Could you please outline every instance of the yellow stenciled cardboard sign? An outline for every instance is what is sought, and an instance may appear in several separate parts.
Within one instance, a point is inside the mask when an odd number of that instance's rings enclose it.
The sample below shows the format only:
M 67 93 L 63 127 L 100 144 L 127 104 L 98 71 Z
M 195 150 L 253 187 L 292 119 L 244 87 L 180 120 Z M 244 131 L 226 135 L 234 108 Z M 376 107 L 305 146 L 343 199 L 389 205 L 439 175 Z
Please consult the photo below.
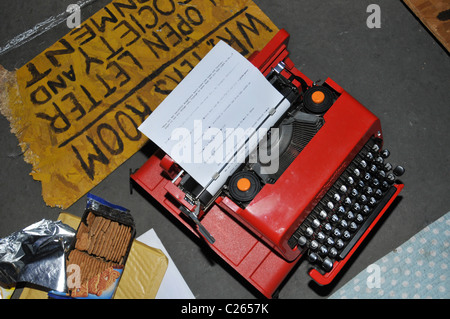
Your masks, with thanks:
M 146 118 L 212 47 L 220 40 L 224 40 L 245 56 L 261 49 L 274 35 L 278 30 L 269 19 L 252 1 L 246 0 L 122 0 L 111 3 L 17 71 L 16 75 L 17 85 L 5 85 L 10 103 L 2 108 L 19 140 L 27 161 L 33 164 L 32 177 L 42 182 L 43 198 L 48 205 L 66 208 L 77 200 L 142 147 L 146 139 L 137 128 Z

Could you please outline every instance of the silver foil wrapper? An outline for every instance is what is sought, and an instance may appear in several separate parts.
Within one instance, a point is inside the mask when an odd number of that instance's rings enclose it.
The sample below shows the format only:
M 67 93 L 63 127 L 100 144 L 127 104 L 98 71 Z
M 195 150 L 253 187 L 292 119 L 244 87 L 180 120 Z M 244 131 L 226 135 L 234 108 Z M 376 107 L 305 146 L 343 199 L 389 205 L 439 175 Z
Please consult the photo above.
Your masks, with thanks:
M 0 282 L 9 285 L 21 282 L 26 282 L 62 292 L 66 292 L 65 252 L 68 250 L 76 232 L 73 228 L 59 221 L 52 221 L 44 219 L 20 231 L 13 233 L 7 237 L 0 239 Z

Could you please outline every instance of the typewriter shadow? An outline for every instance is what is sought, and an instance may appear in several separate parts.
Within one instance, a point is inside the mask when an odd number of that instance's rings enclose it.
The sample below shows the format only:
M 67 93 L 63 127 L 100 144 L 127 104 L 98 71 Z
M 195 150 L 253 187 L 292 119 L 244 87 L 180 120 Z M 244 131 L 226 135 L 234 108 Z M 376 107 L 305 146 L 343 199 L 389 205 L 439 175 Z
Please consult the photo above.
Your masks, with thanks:
M 332 295 L 336 290 L 336 288 L 348 269 L 357 261 L 359 255 L 365 248 L 370 241 L 376 234 L 389 217 L 391 213 L 397 206 L 402 200 L 402 196 L 399 195 L 392 203 L 378 222 L 358 248 L 355 252 L 350 258 L 341 270 L 330 284 L 325 286 L 321 286 L 312 280 L 308 283 L 309 288 L 313 290 L 316 294 L 322 297 L 328 297 Z M 346 279 L 344 280 L 350 281 L 352 278 Z M 341 286 L 347 283 L 345 282 Z

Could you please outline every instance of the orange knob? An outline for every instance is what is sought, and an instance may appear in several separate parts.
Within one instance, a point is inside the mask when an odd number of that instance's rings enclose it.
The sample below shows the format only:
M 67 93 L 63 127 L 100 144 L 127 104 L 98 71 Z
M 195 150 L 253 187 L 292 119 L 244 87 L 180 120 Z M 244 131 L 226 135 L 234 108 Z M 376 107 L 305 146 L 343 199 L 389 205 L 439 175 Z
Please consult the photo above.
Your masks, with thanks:
M 240 178 L 237 183 L 237 187 L 239 190 L 244 192 L 249 190 L 251 186 L 251 183 L 249 179 L 245 178 Z
M 324 93 L 320 91 L 315 91 L 311 96 L 312 100 L 315 104 L 319 104 L 323 103 L 325 99 L 325 95 Z

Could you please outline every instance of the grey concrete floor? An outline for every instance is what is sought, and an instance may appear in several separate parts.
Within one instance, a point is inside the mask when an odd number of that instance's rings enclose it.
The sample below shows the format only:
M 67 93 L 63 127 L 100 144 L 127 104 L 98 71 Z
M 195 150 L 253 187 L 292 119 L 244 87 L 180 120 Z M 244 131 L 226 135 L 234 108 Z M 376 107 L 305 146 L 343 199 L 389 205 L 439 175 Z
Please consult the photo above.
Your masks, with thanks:
M 254 0 L 279 28 L 285 28 L 291 35 L 289 48 L 292 59 L 300 70 L 313 80 L 332 78 L 381 119 L 386 147 L 391 150 L 391 162 L 403 165 L 407 173 L 400 178 L 406 186 L 394 206 L 334 283 L 326 287 L 319 287 L 311 281 L 307 274 L 309 267 L 306 262 L 300 263 L 282 286 L 279 297 L 283 299 L 312 298 L 326 298 L 373 262 L 390 252 L 423 228 L 450 210 L 449 152 L 450 138 L 448 124 L 450 120 L 450 58 L 445 50 L 401 1 L 381 0 L 321 0 Z M 155 229 L 194 294 L 198 298 L 260 298 L 259 293 L 249 286 L 231 269 L 222 263 L 140 192 L 129 192 L 129 169 L 139 168 L 149 156 L 149 149 L 144 147 L 91 191 L 97 195 L 129 208 L 136 219 L 138 236 L 151 228 Z M 29 176 L 32 167 L 23 161 L 16 137 L 9 130 L 9 122 L 0 116 L 0 238 L 44 218 L 56 219 L 61 210 L 47 207 L 41 197 L 41 185 Z M 74 0 L 60 0 L 10 1 L 0 0 L 0 46 L 40 22 L 63 11 Z M 9 70 L 19 68 L 68 32 L 67 26 L 63 23 L 22 46 L 0 56 L 0 64 Z M 374 2 L 380 6 L 382 22 L 380 29 L 369 29 L 366 24 L 368 5 Z M 82 18 L 86 19 L 110 1 L 98 0 L 82 10 Z M 65 211 L 81 216 L 85 203 L 84 197 Z

